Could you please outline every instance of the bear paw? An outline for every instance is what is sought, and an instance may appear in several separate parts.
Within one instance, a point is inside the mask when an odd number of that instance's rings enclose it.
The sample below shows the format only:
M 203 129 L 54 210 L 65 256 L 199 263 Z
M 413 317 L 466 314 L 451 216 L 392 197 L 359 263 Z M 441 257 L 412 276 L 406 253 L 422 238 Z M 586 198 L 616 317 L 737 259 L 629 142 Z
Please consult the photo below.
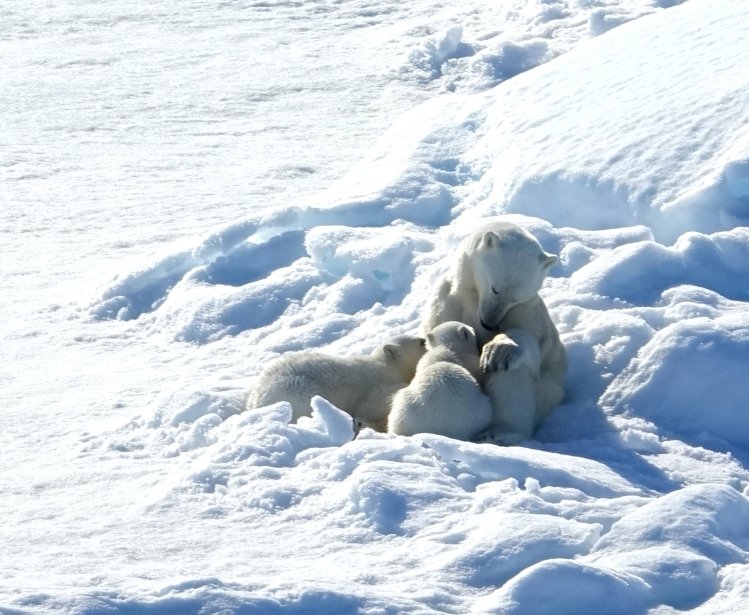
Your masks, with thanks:
M 484 347 L 480 359 L 480 367 L 483 373 L 488 373 L 494 371 L 506 371 L 514 368 L 520 365 L 523 352 L 519 345 L 510 339 L 506 337 L 504 339 L 489 342 Z

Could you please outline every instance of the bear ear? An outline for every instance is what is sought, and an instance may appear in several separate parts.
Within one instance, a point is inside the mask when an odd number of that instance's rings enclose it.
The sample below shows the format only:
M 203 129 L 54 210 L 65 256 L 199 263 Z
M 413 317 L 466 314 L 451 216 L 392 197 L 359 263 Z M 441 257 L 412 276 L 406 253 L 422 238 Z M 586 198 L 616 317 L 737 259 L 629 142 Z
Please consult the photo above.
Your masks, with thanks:
M 467 325 L 461 325 L 458 329 L 458 333 L 460 337 L 461 337 L 466 341 L 470 339 L 470 331 Z
M 386 359 L 393 360 L 397 359 L 398 354 L 398 350 L 396 345 L 392 344 L 385 344 L 383 347 L 383 351 Z
M 498 235 L 492 231 L 488 231 L 484 233 L 482 238 L 481 245 L 482 247 L 490 249 L 500 244 L 500 239 Z
M 432 332 L 426 334 L 426 342 L 427 348 L 433 348 L 435 345 L 435 338 Z
M 555 255 L 544 253 L 542 253 L 539 258 L 542 263 L 543 269 L 547 270 L 551 267 L 558 262 L 558 257 Z

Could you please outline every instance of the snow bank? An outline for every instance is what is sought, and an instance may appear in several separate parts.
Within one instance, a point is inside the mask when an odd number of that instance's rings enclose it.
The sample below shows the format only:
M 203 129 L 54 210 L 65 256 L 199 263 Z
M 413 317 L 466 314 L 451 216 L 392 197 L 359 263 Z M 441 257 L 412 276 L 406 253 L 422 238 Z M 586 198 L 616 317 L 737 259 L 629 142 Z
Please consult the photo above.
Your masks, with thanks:
M 589 555 L 577 560 L 548 558 L 524 571 L 499 590 L 479 602 L 480 612 L 587 613 L 643 613 L 655 605 L 666 605 L 679 609 L 689 609 L 703 602 L 718 590 L 718 566 L 746 560 L 746 525 L 749 521 L 749 501 L 729 486 L 696 485 L 661 497 L 623 516 L 593 547 Z M 570 586 L 575 588 L 574 594 L 569 591 Z
M 602 405 L 610 405 L 616 411 L 630 412 L 645 417 L 669 431 L 678 433 L 683 437 L 718 437 L 745 450 L 749 444 L 749 423 L 746 419 L 744 404 L 749 395 L 749 382 L 746 377 L 749 354 L 749 316 L 741 303 L 736 310 L 725 315 L 689 317 L 663 328 L 639 350 L 637 355 L 612 383 L 601 400 Z
M 731 228 L 747 216 L 742 198 L 744 161 L 749 155 L 748 117 L 740 95 L 747 85 L 746 74 L 728 78 L 734 66 L 747 61 L 746 46 L 739 43 L 740 34 L 728 24 L 743 17 L 742 9 L 729 1 L 703 20 L 677 17 L 699 9 L 699 1 L 619 28 L 607 35 L 605 46 L 591 42 L 499 88 L 490 105 L 487 122 L 490 132 L 471 152 L 472 164 L 486 170 L 481 193 L 485 211 L 511 211 L 542 217 L 556 225 L 592 229 L 646 223 L 659 241 L 672 241 L 688 230 L 708 233 Z M 659 35 L 667 23 L 675 39 Z M 519 119 L 507 109 L 524 109 Z M 705 88 L 705 78 L 715 85 Z M 498 152 L 493 144 L 505 144 Z

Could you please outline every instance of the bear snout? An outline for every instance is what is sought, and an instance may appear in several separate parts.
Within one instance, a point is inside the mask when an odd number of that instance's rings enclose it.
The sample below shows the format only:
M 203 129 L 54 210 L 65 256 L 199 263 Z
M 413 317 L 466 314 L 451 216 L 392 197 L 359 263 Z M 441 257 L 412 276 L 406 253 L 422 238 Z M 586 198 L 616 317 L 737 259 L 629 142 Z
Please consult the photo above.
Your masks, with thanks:
M 497 332 L 502 319 L 505 317 L 511 306 L 504 302 L 495 301 L 490 303 L 488 302 L 481 306 L 478 315 L 478 319 L 484 329 L 493 332 Z

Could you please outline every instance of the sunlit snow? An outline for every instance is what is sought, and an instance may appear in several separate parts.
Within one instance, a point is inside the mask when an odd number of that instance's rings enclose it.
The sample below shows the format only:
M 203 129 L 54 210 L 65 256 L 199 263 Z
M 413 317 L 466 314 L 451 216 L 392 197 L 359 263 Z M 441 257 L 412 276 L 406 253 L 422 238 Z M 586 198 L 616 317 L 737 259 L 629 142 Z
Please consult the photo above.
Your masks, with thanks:
M 739 614 L 749 605 L 749 91 L 749 4 L 735 0 L 545 0 L 382 2 L 355 0 L 200 2 L 13 2 L 0 0 L 2 146 L 0 153 L 3 321 L 0 534 L 0 614 L 200 613 L 606 615 Z M 356 437 L 349 417 L 320 397 L 313 400 L 314 414 L 293 424 L 287 403 L 246 411 L 244 401 L 262 367 L 289 350 L 362 355 L 394 335 L 417 333 L 429 294 L 464 235 L 497 214 L 525 227 L 558 259 L 541 292 L 568 352 L 566 398 L 530 441 L 511 447 L 457 441 L 437 435 L 395 437 L 364 429 Z

